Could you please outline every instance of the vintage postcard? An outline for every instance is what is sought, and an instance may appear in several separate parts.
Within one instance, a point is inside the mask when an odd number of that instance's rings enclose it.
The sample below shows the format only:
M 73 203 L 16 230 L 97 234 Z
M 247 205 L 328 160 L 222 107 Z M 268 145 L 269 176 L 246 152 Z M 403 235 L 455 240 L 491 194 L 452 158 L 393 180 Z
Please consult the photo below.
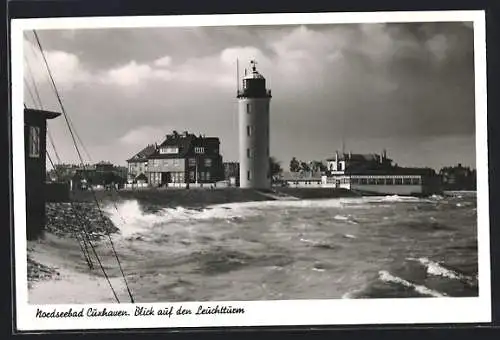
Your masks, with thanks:
M 245 326 L 481 323 L 491 321 L 485 35 L 485 13 L 481 11 L 390 12 L 17 19 L 11 21 L 13 173 L 14 177 L 16 324 L 19 331 L 48 330 Z

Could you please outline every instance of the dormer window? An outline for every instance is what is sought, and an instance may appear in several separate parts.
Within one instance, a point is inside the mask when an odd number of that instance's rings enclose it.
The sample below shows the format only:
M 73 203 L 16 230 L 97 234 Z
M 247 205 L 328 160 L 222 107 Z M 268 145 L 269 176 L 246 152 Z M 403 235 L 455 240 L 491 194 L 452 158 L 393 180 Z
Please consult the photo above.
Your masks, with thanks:
M 196 154 L 204 154 L 204 147 L 195 147 L 194 150 Z
M 177 154 L 179 152 L 179 148 L 177 147 L 163 147 L 161 148 L 160 149 L 160 154 Z

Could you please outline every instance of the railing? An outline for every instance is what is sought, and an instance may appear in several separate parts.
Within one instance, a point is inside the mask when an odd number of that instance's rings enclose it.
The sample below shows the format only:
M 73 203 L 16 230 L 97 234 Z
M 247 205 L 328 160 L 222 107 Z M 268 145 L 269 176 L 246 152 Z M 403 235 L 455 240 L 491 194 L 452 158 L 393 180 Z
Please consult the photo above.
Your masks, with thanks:
M 271 90 L 265 90 L 263 93 L 259 91 L 258 92 L 250 90 L 238 90 L 237 93 L 237 97 L 272 97 Z

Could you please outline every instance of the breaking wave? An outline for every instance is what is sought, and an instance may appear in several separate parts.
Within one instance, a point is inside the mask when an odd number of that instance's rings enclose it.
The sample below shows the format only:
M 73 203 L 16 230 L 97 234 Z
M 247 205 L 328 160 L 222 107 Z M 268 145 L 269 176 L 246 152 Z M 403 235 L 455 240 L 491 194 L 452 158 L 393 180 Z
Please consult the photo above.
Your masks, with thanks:
M 435 297 L 445 297 L 446 295 L 442 293 L 433 290 L 422 285 L 418 285 L 410 282 L 399 277 L 392 275 L 387 271 L 383 270 L 379 272 L 379 277 L 381 281 L 389 283 L 398 284 L 414 290 L 420 294 Z
M 428 275 L 438 276 L 454 280 L 458 280 L 471 285 L 475 285 L 474 278 L 467 276 L 456 271 L 445 267 L 437 262 L 436 262 L 424 257 L 420 258 L 407 258 L 407 260 L 419 262 L 423 266 L 425 267 Z

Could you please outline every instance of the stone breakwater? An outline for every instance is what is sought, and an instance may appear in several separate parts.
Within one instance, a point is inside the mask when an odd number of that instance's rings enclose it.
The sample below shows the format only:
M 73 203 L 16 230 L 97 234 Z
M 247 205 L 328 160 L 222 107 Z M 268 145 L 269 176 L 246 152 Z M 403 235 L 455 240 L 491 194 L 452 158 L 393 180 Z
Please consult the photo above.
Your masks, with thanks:
M 46 231 L 60 237 L 74 237 L 81 234 L 85 229 L 91 240 L 98 240 L 109 233 L 115 233 L 119 230 L 105 214 L 104 212 L 100 213 L 95 203 L 90 203 L 74 202 L 73 204 L 67 203 L 50 203 L 46 204 Z

